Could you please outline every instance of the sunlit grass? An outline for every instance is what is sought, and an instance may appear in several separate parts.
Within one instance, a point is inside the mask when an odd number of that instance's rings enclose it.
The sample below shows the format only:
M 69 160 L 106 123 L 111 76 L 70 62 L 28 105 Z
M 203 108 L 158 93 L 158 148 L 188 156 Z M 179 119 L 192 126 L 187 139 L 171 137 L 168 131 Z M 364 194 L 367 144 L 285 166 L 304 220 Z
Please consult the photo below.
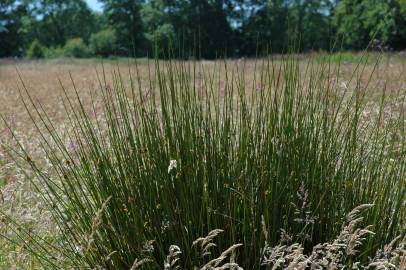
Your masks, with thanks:
M 358 66 L 344 89 L 338 82 L 340 67 L 327 61 L 319 65 L 309 59 L 303 70 L 299 70 L 299 62 L 292 56 L 281 61 L 264 60 L 255 63 L 254 74 L 247 75 L 244 61 L 234 62 L 233 66 L 220 62 L 208 70 L 199 62 L 151 62 L 149 80 L 142 82 L 137 65 L 126 79 L 120 70 L 113 71 L 111 82 L 103 71 L 98 73 L 99 89 L 93 107 L 84 107 L 77 90 L 75 97 L 64 91 L 64 105 L 69 124 L 64 133 L 59 132 L 42 108 L 22 86 L 22 94 L 26 108 L 43 139 L 40 146 L 51 166 L 46 170 L 24 149 L 8 148 L 37 188 L 60 231 L 61 240 L 30 240 L 30 249 L 47 268 L 59 268 L 61 263 L 79 268 L 129 269 L 137 259 L 149 258 L 156 262 L 149 265 L 155 269 L 164 264 L 169 246 L 176 245 L 187 255 L 180 262 L 183 269 L 192 269 L 201 259 L 192 246 L 194 240 L 214 229 L 223 229 L 224 233 L 217 243 L 218 250 L 223 250 L 234 244 L 240 243 L 237 262 L 245 269 L 258 268 L 266 239 L 271 246 L 279 242 L 281 229 L 293 237 L 292 241 L 303 245 L 307 253 L 316 244 L 334 239 L 341 231 L 344 217 L 356 206 L 365 203 L 374 204 L 363 221 L 364 225 L 371 224 L 375 235 L 362 245 L 357 260 L 364 260 L 382 246 L 404 232 L 405 172 L 404 117 L 401 108 L 403 100 L 399 97 L 390 118 L 384 118 L 387 106 L 384 95 L 374 114 L 365 107 L 368 85 L 359 83 L 363 65 Z M 154 249 L 151 254 L 145 252 L 145 244 L 152 240 Z M 23 240 L 27 239 L 27 231 L 15 231 Z

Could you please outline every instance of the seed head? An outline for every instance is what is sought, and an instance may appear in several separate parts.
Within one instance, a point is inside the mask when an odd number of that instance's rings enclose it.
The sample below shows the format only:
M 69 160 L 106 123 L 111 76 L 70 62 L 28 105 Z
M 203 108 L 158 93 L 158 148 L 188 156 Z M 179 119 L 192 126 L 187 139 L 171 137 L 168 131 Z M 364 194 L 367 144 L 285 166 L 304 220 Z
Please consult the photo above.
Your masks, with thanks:
M 168 174 L 170 174 L 173 170 L 177 168 L 177 161 L 175 160 L 170 160 L 170 162 L 168 168 Z

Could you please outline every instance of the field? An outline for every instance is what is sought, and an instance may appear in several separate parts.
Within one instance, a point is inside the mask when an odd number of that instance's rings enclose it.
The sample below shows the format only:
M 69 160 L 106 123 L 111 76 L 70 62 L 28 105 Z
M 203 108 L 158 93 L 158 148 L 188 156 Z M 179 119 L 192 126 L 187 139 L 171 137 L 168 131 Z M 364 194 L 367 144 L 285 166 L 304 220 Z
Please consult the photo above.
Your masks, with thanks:
M 63 122 L 64 114 L 60 100 L 61 90 L 59 79 L 65 87 L 72 90 L 72 83 L 70 73 L 78 89 L 84 95 L 86 103 L 90 91 L 97 91 L 99 84 L 95 72 L 101 72 L 102 66 L 102 60 L 74 60 L 66 59 L 64 60 L 22 61 L 0 60 L 0 89 L 2 105 L 0 109 L 0 113 L 20 128 L 23 133 L 27 133 L 32 128 L 32 124 L 20 99 L 18 89 L 20 81 L 17 70 L 21 73 L 23 80 L 34 96 L 45 108 L 49 109 L 53 119 Z M 380 90 L 384 88 L 389 92 L 395 92 L 404 90 L 406 81 L 405 74 L 406 61 L 403 56 L 382 57 L 373 75 L 370 89 L 378 89 L 368 95 L 372 96 L 381 94 Z M 341 57 L 342 62 L 339 83 L 346 83 L 352 75 L 358 64 L 359 57 L 348 54 Z M 123 60 L 116 61 L 104 61 L 104 67 L 108 77 L 114 69 L 119 66 L 124 76 L 128 76 L 128 64 L 134 73 L 134 63 Z M 363 83 L 366 83 L 374 68 L 378 56 L 371 56 L 368 65 L 362 66 L 363 71 Z M 140 75 L 145 84 L 148 80 L 148 62 L 144 59 L 140 59 Z M 246 63 L 247 73 L 247 85 L 252 80 L 255 61 L 249 59 Z M 216 61 L 207 61 L 203 64 L 209 69 L 215 65 Z M 301 63 L 303 70 L 307 64 L 305 56 Z M 234 65 L 238 60 L 230 61 L 229 66 Z M 332 59 L 337 64 L 339 60 L 336 56 Z M 4 124 L 1 122 L 1 128 L 4 133 Z M 222 62 L 217 60 L 217 64 Z
M 55 142 L 52 133 L 40 128 L 43 133 L 38 132 L 35 125 L 44 121 L 40 119 L 40 115 L 33 114 L 31 119 L 28 112 L 35 112 L 35 108 L 44 109 L 53 123 L 52 130 L 59 134 L 68 150 L 96 149 L 96 142 L 87 138 L 88 131 L 73 136 L 75 139 L 85 137 L 86 147 L 72 140 L 72 134 L 76 134 L 73 127 L 86 127 L 86 123 L 80 126 L 78 118 L 73 118 L 73 126 L 69 119 L 70 114 L 66 112 L 63 101 L 67 98 L 75 99 L 76 91 L 80 97 L 84 111 L 88 113 L 89 124 L 99 120 L 103 123 L 99 134 L 104 134 L 108 139 L 105 147 L 114 150 L 101 149 L 101 153 L 114 155 L 114 160 L 109 166 L 117 166 L 119 159 L 125 157 L 124 149 L 134 147 L 131 151 L 135 153 L 145 153 L 145 157 L 138 159 L 135 154 L 131 162 L 125 159 L 120 162 L 125 165 L 134 164 L 142 165 L 145 170 L 151 170 L 140 173 L 132 171 L 126 166 L 116 175 L 113 171 L 109 171 L 111 178 L 117 180 L 121 177 L 128 181 L 123 185 L 127 187 L 134 175 L 143 181 L 149 179 L 159 179 L 167 170 L 172 180 L 184 188 L 177 191 L 163 189 L 167 192 L 175 192 L 180 201 L 174 203 L 181 208 L 189 204 L 186 217 L 193 221 L 204 220 L 205 224 L 183 224 L 181 229 L 173 225 L 178 231 L 170 233 L 161 239 L 156 239 L 154 258 L 166 258 L 162 254 L 170 248 L 168 244 L 175 239 L 177 234 L 183 236 L 179 243 L 172 243 L 180 246 L 184 253 L 188 256 L 182 262 L 186 268 L 192 264 L 191 251 L 186 249 L 187 243 L 191 243 L 196 237 L 206 235 L 210 230 L 219 229 L 225 230 L 224 235 L 225 240 L 218 243 L 219 248 L 225 249 L 230 246 L 241 242 L 246 243 L 258 241 L 262 241 L 265 248 L 267 244 L 276 245 L 281 232 L 279 229 L 292 230 L 287 232 L 295 235 L 294 242 L 298 242 L 303 245 L 305 252 L 310 252 L 314 245 L 320 241 L 333 241 L 342 229 L 344 210 L 348 214 L 350 210 L 361 204 L 373 204 L 379 209 L 366 216 L 366 225 L 360 221 L 361 225 L 365 227 L 373 222 L 374 227 L 367 229 L 376 232 L 376 242 L 370 239 L 366 231 L 350 231 L 355 235 L 359 234 L 359 239 L 365 238 L 365 246 L 362 250 L 367 256 L 356 257 L 366 264 L 373 253 L 400 234 L 399 247 L 405 242 L 405 212 L 404 208 L 406 195 L 405 180 L 405 167 L 402 160 L 405 154 L 403 147 L 404 141 L 400 120 L 405 110 L 404 96 L 406 92 L 406 59 L 403 55 L 373 55 L 366 62 L 362 62 L 361 56 L 352 58 L 348 60 L 334 57 L 331 62 L 321 56 L 301 56 L 296 60 L 292 61 L 292 67 L 284 65 L 290 61 L 280 56 L 269 62 L 263 59 L 255 60 L 247 59 L 220 61 L 207 61 L 197 62 L 195 72 L 193 63 L 178 61 L 169 64 L 164 61 L 159 62 L 167 79 L 160 79 L 158 70 L 153 62 L 146 59 L 141 59 L 135 64 L 133 60 L 120 59 L 116 61 L 107 61 L 102 64 L 99 60 L 68 60 L 28 61 L 0 60 L 0 114 L 6 122 L 0 121 L 0 181 L 0 210 L 3 216 L 0 226 L 0 234 L 6 237 L 0 238 L 0 269 L 36 269 L 40 262 L 31 254 L 30 249 L 36 250 L 42 247 L 27 235 L 34 234 L 56 245 L 76 238 L 94 232 L 96 222 L 92 221 L 92 217 L 105 210 L 109 213 L 109 217 L 113 216 L 114 208 L 106 210 L 109 200 L 113 206 L 121 204 L 108 194 L 120 194 L 119 187 L 109 182 L 103 184 L 111 185 L 111 189 L 103 191 L 99 186 L 95 187 L 102 198 L 96 198 L 92 191 L 92 186 L 86 186 L 86 192 L 91 193 L 93 210 L 83 214 L 91 221 L 86 223 L 77 216 L 73 206 L 88 203 L 84 201 L 69 201 L 72 205 L 63 211 L 72 211 L 72 223 L 77 222 L 78 230 L 66 239 L 60 236 L 61 225 L 51 217 L 55 214 L 47 203 L 57 196 L 55 194 L 44 201 L 41 197 L 44 193 L 34 192 L 35 181 L 45 181 L 48 176 L 42 176 L 33 169 L 31 160 L 37 163 L 44 174 L 58 174 L 59 159 L 48 152 L 53 147 L 58 147 L 58 142 L 50 148 L 44 147 L 44 142 Z M 151 113 L 160 113 L 167 108 L 171 116 L 154 119 L 159 123 L 152 122 L 140 127 L 140 131 L 126 131 L 126 128 L 136 130 L 133 124 L 126 125 L 117 118 L 125 119 L 127 109 L 117 109 L 113 106 L 108 107 L 119 115 L 110 119 L 114 125 L 106 121 L 100 120 L 106 113 L 104 95 L 118 103 L 129 101 L 127 96 L 131 96 L 132 80 L 138 85 L 142 86 L 136 100 L 141 102 L 139 106 L 143 106 L 142 97 L 148 100 L 146 110 Z M 268 104 L 264 100 L 268 100 L 268 96 L 260 94 L 271 85 L 278 90 L 280 77 L 293 89 L 292 96 L 281 95 L 285 98 L 282 104 L 288 104 L 290 97 L 294 107 L 301 108 L 297 111 L 292 109 L 292 114 L 287 114 L 283 106 L 277 114 L 267 108 Z M 100 254 L 107 255 L 111 252 L 120 253 L 120 249 L 107 251 L 102 247 L 105 242 L 113 250 L 113 240 L 107 240 L 109 234 L 119 234 L 119 225 L 113 230 L 105 229 L 92 239 L 98 246 L 85 255 L 87 265 L 103 265 L 97 261 Z M 327 114 L 345 115 L 345 111 L 353 105 L 346 105 L 340 106 L 332 101 L 324 100 L 327 94 L 321 91 L 328 89 L 332 99 L 343 96 L 344 103 L 352 104 L 351 100 L 355 91 L 361 93 L 362 112 L 347 115 L 348 119 L 331 123 Z M 277 157 L 267 153 L 264 145 L 271 142 L 261 134 L 268 134 L 265 128 L 275 128 L 274 134 L 280 134 L 279 139 L 283 138 L 286 155 L 282 155 L 282 159 L 290 165 L 285 168 L 283 163 Z M 248 259 L 258 254 L 271 260 L 264 250 L 260 250 L 259 246 L 253 245 L 251 250 L 245 250 L 238 253 L 243 259 L 237 262 L 254 267 L 260 258 Z M 172 211 L 169 205 L 162 205 L 154 200 L 150 200 L 154 207 L 141 214 L 146 216 L 151 215 L 156 219 L 163 213 L 175 216 L 180 215 L 177 209 Z M 131 265 L 128 261 L 133 261 L 140 253 L 136 252 L 127 258 L 121 254 L 111 258 L 114 263 L 106 267 L 117 267 L 121 269 L 130 269 Z M 155 232 L 151 224 L 143 223 L 132 216 L 135 228 L 145 227 L 145 234 L 136 234 L 144 241 L 149 240 L 154 237 Z M 182 89 L 185 88 L 190 90 L 197 85 L 203 88 L 208 86 L 218 97 L 211 99 L 202 92 L 196 96 L 185 94 Z M 345 182 L 342 187 L 336 184 L 340 181 L 329 183 L 336 186 L 323 185 L 322 177 L 331 175 L 335 179 L 354 178 L 354 183 Z M 228 215 L 242 218 L 236 223 L 241 223 L 241 227 L 235 225 L 227 218 L 215 213 L 225 204 L 228 208 Z M 298 220 L 294 213 L 295 209 L 271 204 L 277 202 L 283 205 L 296 204 L 302 219 L 295 227 L 286 223 L 292 220 Z M 280 182 L 268 183 L 272 188 L 268 190 L 262 180 L 267 178 L 278 177 L 292 183 L 279 189 Z M 326 195 L 330 201 L 332 207 L 321 207 L 319 195 L 323 194 L 325 189 L 337 191 L 337 195 L 331 194 Z M 245 190 L 242 181 L 246 179 L 262 179 L 257 184 L 267 190 L 261 191 L 255 187 Z M 159 95 L 151 97 L 151 89 L 160 88 L 167 83 L 170 90 L 173 85 L 184 85 L 175 91 L 165 90 Z M 208 167 L 201 169 L 197 162 L 206 163 L 209 156 L 217 162 L 220 169 Z M 69 171 L 74 179 L 82 184 L 86 176 L 90 178 L 90 170 L 76 174 Z M 130 188 L 139 197 L 145 199 L 138 189 L 147 191 L 154 195 L 154 188 L 137 186 L 134 190 Z M 129 136 L 142 140 L 139 147 L 124 143 Z M 103 92 L 100 88 L 113 89 L 122 89 L 121 94 L 109 96 L 109 91 Z M 382 144 L 386 152 L 373 146 L 383 136 L 388 142 Z M 13 154 L 21 154 L 20 147 L 25 151 L 22 157 L 29 157 L 28 162 L 23 162 L 17 157 L 12 158 Z M 357 134 L 355 139 L 348 139 L 345 129 L 354 130 Z M 184 78 L 182 70 L 192 70 L 188 75 L 194 74 L 194 81 Z M 201 186 L 196 179 L 216 179 L 216 184 L 209 182 Z M 320 147 L 313 153 L 312 147 L 306 148 L 308 144 L 317 145 L 313 140 L 320 140 Z M 79 152 L 79 158 L 85 157 L 92 159 L 95 153 Z M 404 266 L 405 260 L 404 249 L 396 249 Z M 259 237 L 256 231 L 251 234 L 245 233 L 254 228 L 263 231 L 264 235 Z M 76 258 L 66 263 L 77 267 L 82 262 Z M 191 185 L 180 183 L 189 177 L 195 177 Z M 200 105 L 200 100 L 209 99 L 209 101 L 203 101 L 202 112 L 191 105 Z M 274 194 L 275 190 L 285 193 L 287 198 L 283 199 Z M 315 97 L 310 97 L 304 85 L 314 90 Z M 126 218 L 120 215 L 117 219 L 123 221 L 123 228 L 133 228 L 122 220 Z M 322 109 L 318 102 L 326 102 L 331 108 Z M 180 131 L 166 132 L 165 124 Z M 196 205 L 204 205 L 207 209 L 203 211 L 193 206 L 193 201 Z M 135 213 L 138 207 L 131 207 L 123 212 Z M 300 128 L 304 129 L 302 136 L 296 136 L 295 131 Z M 296 77 L 289 77 L 289 68 L 293 71 L 297 68 L 298 74 L 292 72 Z M 344 163 L 348 168 L 336 169 L 338 163 Z M 222 181 L 234 176 L 236 183 Z M 272 107 L 276 104 L 271 93 L 269 97 Z M 159 99 L 162 95 L 169 100 L 170 105 L 165 105 L 165 99 Z M 312 130 L 320 127 L 315 124 L 327 125 L 316 132 Z M 244 110 L 253 111 L 248 118 L 244 114 Z M 200 192 L 204 194 L 201 199 L 193 198 Z M 271 124 L 273 120 L 281 122 L 277 127 Z M 130 244 L 120 242 L 122 250 Z M 314 235 L 308 231 L 309 226 L 316 231 Z M 140 111 L 139 121 L 146 119 Z M 329 128 L 337 130 L 337 134 L 331 134 Z M 80 166 L 86 167 L 85 161 L 79 161 Z M 275 75 L 271 79 L 270 64 Z M 156 109 L 148 106 L 154 103 L 158 104 Z M 257 197 L 249 194 L 256 192 L 262 196 Z M 306 113 L 313 114 L 314 118 L 307 118 Z M 214 198 L 203 198 L 212 194 L 216 194 Z M 183 227 L 192 235 L 188 236 L 183 230 Z M 212 138 L 206 137 L 205 132 L 210 133 Z M 232 164 L 231 157 L 239 161 Z M 311 225 L 320 221 L 321 226 Z M 177 256 L 176 250 L 172 250 L 172 255 Z M 214 124 L 205 128 L 202 124 Z M 303 154 L 302 160 L 296 150 Z M 214 110 L 209 113 L 205 112 L 209 108 Z M 225 152 L 218 155 L 217 149 Z M 145 165 L 146 160 L 150 161 L 151 165 Z M 272 220 L 273 215 L 281 220 Z M 276 172 L 269 172 L 269 168 L 273 168 Z M 389 181 L 381 185 L 378 181 Z M 170 200 L 170 196 L 165 196 L 164 200 Z M 200 213 L 198 217 L 192 215 L 196 212 Z M 314 216 L 309 216 L 309 212 L 315 212 Z M 162 130 L 155 134 L 153 129 Z M 296 122 L 290 128 L 290 121 Z M 268 213 L 262 207 L 271 209 Z M 80 109 L 76 103 L 72 107 Z M 21 143 L 19 147 L 16 143 L 16 139 Z M 229 269 L 227 268 L 206 268 L 210 269 Z M 223 123 L 229 120 L 228 127 Z M 384 199 L 380 196 L 393 196 Z M 381 101 L 385 93 L 385 102 Z M 165 160 L 159 161 L 159 155 Z M 185 172 L 180 172 L 180 168 L 184 168 Z M 221 192 L 230 192 L 220 196 Z M 312 240 L 306 240 L 309 234 Z M 270 78 L 263 78 L 265 73 Z M 105 142 L 100 138 L 100 145 Z M 162 169 L 155 169 L 160 164 Z M 296 137 L 290 141 L 289 136 Z M 291 157 L 295 160 L 289 164 Z M 302 231 L 300 225 L 307 229 Z M 341 156 L 336 160 L 334 155 Z M 252 163 L 248 162 L 253 159 L 257 159 Z M 336 124 L 344 124 L 341 128 Z M 170 163 L 176 159 L 178 163 Z M 71 195 L 75 195 L 77 191 L 73 191 Z M 33 99 L 31 105 L 29 96 Z M 195 143 L 192 138 L 201 143 Z M 363 171 L 358 176 L 357 171 Z M 322 203 L 327 203 L 324 197 Z M 270 200 L 270 205 L 264 203 Z M 389 229 L 384 233 L 383 228 Z M 241 95 L 248 96 L 241 99 Z M 197 131 L 193 131 L 194 124 Z M 158 151 L 154 147 L 163 149 Z M 347 157 L 351 153 L 354 157 Z M 109 218 L 102 218 L 103 222 Z M 262 263 L 267 264 L 265 258 Z M 322 140 L 331 140 L 326 143 Z M 389 165 L 396 162 L 398 165 Z M 386 204 L 385 200 L 392 201 Z M 358 105 L 354 106 L 356 112 Z M 358 121 L 355 125 L 353 119 Z M 239 248 L 235 245 L 233 250 Z M 216 113 L 221 115 L 216 118 Z M 116 135 L 111 135 L 108 130 Z M 218 187 L 219 182 L 223 187 Z M 370 187 L 364 186 L 371 183 Z M 240 199 L 238 194 L 243 194 Z M 274 265 L 275 261 L 268 264 Z M 234 87 L 233 91 L 227 91 Z M 305 92 L 302 97 L 301 91 Z M 301 99 L 305 100 L 302 105 Z M 282 117 L 285 112 L 286 118 Z M 210 192 L 205 189 L 211 188 Z M 72 159 L 77 162 L 76 157 Z M 298 196 L 298 201 L 294 197 Z

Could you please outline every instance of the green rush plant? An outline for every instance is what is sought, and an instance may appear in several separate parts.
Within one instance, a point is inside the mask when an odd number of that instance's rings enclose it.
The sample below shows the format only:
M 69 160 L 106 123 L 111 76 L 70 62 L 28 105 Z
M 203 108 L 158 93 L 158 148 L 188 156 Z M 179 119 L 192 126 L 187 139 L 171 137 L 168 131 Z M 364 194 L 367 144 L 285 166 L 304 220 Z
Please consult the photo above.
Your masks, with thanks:
M 185 255 L 178 262 L 182 269 L 191 269 L 205 264 L 192 242 L 216 228 L 224 230 L 215 250 L 221 251 L 234 244 L 242 244 L 237 250 L 237 262 L 245 269 L 258 269 L 266 235 L 269 244 L 277 244 L 282 230 L 309 252 L 316 244 L 331 240 L 340 233 L 344 217 L 357 205 L 370 202 L 374 206 L 366 213 L 363 223 L 371 225 L 375 235 L 369 237 L 354 260 L 364 260 L 385 244 L 405 232 L 406 160 L 403 110 L 396 110 L 389 124 L 385 112 L 387 106 L 384 91 L 376 114 L 364 120 L 369 83 L 361 80 L 365 65 L 359 63 L 344 92 L 340 84 L 340 65 L 327 62 L 300 61 L 291 55 L 281 60 L 263 59 L 250 66 L 244 61 L 215 61 L 212 68 L 198 61 L 154 61 L 148 64 L 149 76 L 147 80 L 141 79 L 139 64 L 129 64 L 129 77 L 125 78 L 118 66 L 109 79 L 105 71 L 97 72 L 99 87 L 93 106 L 86 106 L 76 88 L 73 95 L 61 84 L 68 125 L 63 137 L 43 108 L 31 96 L 22 82 L 22 99 L 43 140 L 41 146 L 54 170 L 45 172 L 24 148 L 8 150 L 22 166 L 30 165 L 35 177 L 28 175 L 52 213 L 61 235 L 55 241 L 40 239 L 23 230 L 15 230 L 22 239 L 30 239 L 29 247 L 47 269 L 60 267 L 60 257 L 70 268 L 91 269 L 130 269 L 136 260 L 148 259 L 152 261 L 142 267 L 161 270 L 170 246 L 175 244 Z M 67 145 L 65 136 L 76 145 L 73 149 Z M 173 254 L 179 254 L 178 249 L 172 247 Z

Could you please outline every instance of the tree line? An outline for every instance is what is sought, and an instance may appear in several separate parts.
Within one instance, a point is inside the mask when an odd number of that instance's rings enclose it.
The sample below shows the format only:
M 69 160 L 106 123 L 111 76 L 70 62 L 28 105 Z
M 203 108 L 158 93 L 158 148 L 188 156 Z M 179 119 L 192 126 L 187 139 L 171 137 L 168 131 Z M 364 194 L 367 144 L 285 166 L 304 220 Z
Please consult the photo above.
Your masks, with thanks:
M 52 57 L 67 56 L 78 57 L 119 55 L 120 56 L 144 56 L 156 53 L 164 55 L 169 47 L 177 55 L 196 55 L 206 58 L 212 58 L 224 56 L 238 57 L 255 55 L 266 50 L 277 53 L 285 52 L 293 39 L 296 49 L 300 51 L 341 49 L 350 50 L 364 49 L 371 40 L 377 40 L 388 48 L 399 50 L 406 49 L 406 0 L 119 0 L 99 0 L 103 8 L 102 12 L 92 11 L 84 0 L 0 0 L 0 57 L 18 56 L 39 57 Z

